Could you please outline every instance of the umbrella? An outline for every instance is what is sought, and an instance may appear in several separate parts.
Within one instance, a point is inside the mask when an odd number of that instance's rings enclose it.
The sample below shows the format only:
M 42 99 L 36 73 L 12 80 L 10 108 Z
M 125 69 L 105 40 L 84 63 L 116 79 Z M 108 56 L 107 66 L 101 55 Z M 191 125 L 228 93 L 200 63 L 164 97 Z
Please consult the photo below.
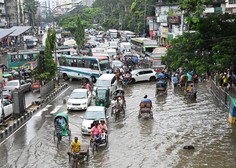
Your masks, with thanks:
M 72 46 L 76 45 L 76 41 L 72 39 L 68 40 L 67 39 L 64 43 L 65 46 Z

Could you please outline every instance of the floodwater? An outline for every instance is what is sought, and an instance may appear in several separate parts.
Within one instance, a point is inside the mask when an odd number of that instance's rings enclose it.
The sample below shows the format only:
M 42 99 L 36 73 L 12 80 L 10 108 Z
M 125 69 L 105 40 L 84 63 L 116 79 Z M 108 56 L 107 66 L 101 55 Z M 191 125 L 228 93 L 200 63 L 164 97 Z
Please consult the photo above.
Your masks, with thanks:
M 196 168 L 235 167 L 236 163 L 236 128 L 227 123 L 227 110 L 221 106 L 213 97 L 209 91 L 209 87 L 206 82 L 198 84 L 197 100 L 193 101 L 184 100 L 183 91 L 177 89 L 173 89 L 171 85 L 168 88 L 168 95 L 155 98 L 155 83 L 136 83 L 135 84 L 126 88 L 126 99 L 127 103 L 126 112 L 126 118 L 116 121 L 110 116 L 108 125 L 109 129 L 109 145 L 105 148 L 99 148 L 94 156 L 90 151 L 90 159 L 88 163 L 83 163 L 80 167 L 95 168 L 93 167 L 118 168 L 165 168 L 174 167 L 172 168 L 192 167 Z M 0 167 L 35 168 L 40 168 L 44 167 L 51 168 L 62 168 L 69 167 L 67 152 L 69 148 L 69 143 L 68 138 L 64 138 L 58 150 L 53 140 L 53 118 L 57 112 L 66 111 L 66 106 L 62 103 L 64 98 L 69 95 L 74 88 L 80 87 L 76 82 L 71 82 L 71 87 L 56 99 L 43 109 L 34 115 L 32 119 L 22 128 L 0 145 Z M 154 105 L 153 110 L 154 116 L 153 120 L 145 118 L 138 119 L 138 105 L 141 99 L 146 93 L 152 100 Z M 78 135 L 83 144 L 89 144 L 89 137 L 81 136 L 81 124 L 82 120 L 78 117 L 85 113 L 77 111 L 75 112 L 68 112 L 73 137 Z M 182 148 L 186 145 L 193 145 L 196 150 L 186 150 Z

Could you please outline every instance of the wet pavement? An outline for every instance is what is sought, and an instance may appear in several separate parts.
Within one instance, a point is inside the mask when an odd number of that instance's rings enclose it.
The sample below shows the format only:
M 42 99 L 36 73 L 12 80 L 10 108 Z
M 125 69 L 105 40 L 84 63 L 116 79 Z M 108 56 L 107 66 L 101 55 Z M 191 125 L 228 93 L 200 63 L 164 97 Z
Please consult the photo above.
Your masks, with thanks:
M 96 167 L 115 168 L 119 167 L 124 168 L 128 167 L 133 168 L 141 167 L 146 168 L 156 167 L 161 168 L 172 167 L 176 168 L 189 167 L 193 167 L 200 168 L 205 167 L 209 168 L 222 167 L 235 167 L 236 163 L 235 157 L 236 153 L 235 147 L 236 141 L 236 130 L 235 126 L 231 127 L 227 121 L 227 111 L 216 101 L 208 90 L 210 86 L 206 83 L 198 83 L 198 93 L 196 101 L 189 101 L 183 98 L 183 91 L 169 87 L 167 96 L 155 98 L 155 83 L 139 83 L 126 88 L 126 98 L 127 102 L 126 113 L 126 118 L 116 121 L 111 117 L 108 124 L 109 130 L 109 145 L 105 148 L 99 148 L 94 156 L 90 151 L 90 159 L 88 163 L 84 163 L 79 167 Z M 69 143 L 68 138 L 64 138 L 58 150 L 53 139 L 53 130 L 54 132 L 53 119 L 58 112 L 66 111 L 66 106 L 63 102 L 63 99 L 70 94 L 73 89 L 79 87 L 79 83 L 75 81 L 69 84 L 71 87 L 66 90 L 47 106 L 38 112 L 19 130 L 0 145 L 0 168 L 7 168 L 13 167 L 22 168 L 40 168 L 44 167 L 51 168 L 62 168 L 69 167 L 67 152 L 69 147 Z M 72 137 L 79 136 L 82 143 L 89 144 L 89 137 L 81 136 L 81 120 L 79 116 L 83 115 L 85 111 L 76 111 L 74 112 L 68 112 L 69 116 L 70 127 L 72 131 Z M 146 93 L 153 101 L 154 106 L 153 110 L 155 119 L 151 120 L 144 118 L 138 120 L 139 101 Z M 193 145 L 196 150 L 183 150 L 184 145 Z

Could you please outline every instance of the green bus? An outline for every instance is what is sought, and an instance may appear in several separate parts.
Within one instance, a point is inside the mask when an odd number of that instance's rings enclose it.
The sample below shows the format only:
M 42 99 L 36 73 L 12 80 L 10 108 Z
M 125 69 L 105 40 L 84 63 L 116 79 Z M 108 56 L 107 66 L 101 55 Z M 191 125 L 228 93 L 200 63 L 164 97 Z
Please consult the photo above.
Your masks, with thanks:
M 39 54 L 39 50 L 19 50 L 19 52 L 8 52 L 7 54 L 8 68 L 16 69 L 22 67 L 24 67 L 28 69 L 33 69 L 37 66 L 36 59 L 37 55 Z M 72 48 L 65 49 L 59 48 L 57 48 L 56 53 L 58 55 L 74 55 L 76 54 L 76 50 Z M 53 51 L 53 55 L 55 55 L 54 53 Z
M 134 53 L 136 53 L 142 56 L 144 56 L 146 52 L 150 53 L 154 52 L 152 51 L 158 47 L 157 41 L 156 40 L 152 40 L 148 38 L 131 38 L 131 42 L 130 40 L 131 46 L 131 51 Z
M 17 52 L 8 52 L 7 54 L 8 68 L 16 69 L 23 66 L 30 69 L 32 68 L 32 63 L 34 63 L 36 57 L 39 53 L 39 51 L 37 50 L 20 50 Z

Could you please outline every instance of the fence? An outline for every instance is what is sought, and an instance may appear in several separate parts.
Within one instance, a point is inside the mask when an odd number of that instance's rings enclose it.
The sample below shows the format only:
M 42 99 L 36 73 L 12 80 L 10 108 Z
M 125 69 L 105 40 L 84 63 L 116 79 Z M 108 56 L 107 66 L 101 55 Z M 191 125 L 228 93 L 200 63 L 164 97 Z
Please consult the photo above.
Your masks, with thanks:
M 211 91 L 216 98 L 224 105 L 228 108 L 229 108 L 229 101 L 230 103 L 229 95 L 230 97 L 229 93 L 222 89 L 218 86 L 216 85 L 215 81 L 211 80 L 210 79 Z
M 54 90 L 55 86 L 54 81 L 51 81 L 49 82 L 45 85 L 40 88 L 40 96 L 42 100 L 44 98 L 48 95 Z

